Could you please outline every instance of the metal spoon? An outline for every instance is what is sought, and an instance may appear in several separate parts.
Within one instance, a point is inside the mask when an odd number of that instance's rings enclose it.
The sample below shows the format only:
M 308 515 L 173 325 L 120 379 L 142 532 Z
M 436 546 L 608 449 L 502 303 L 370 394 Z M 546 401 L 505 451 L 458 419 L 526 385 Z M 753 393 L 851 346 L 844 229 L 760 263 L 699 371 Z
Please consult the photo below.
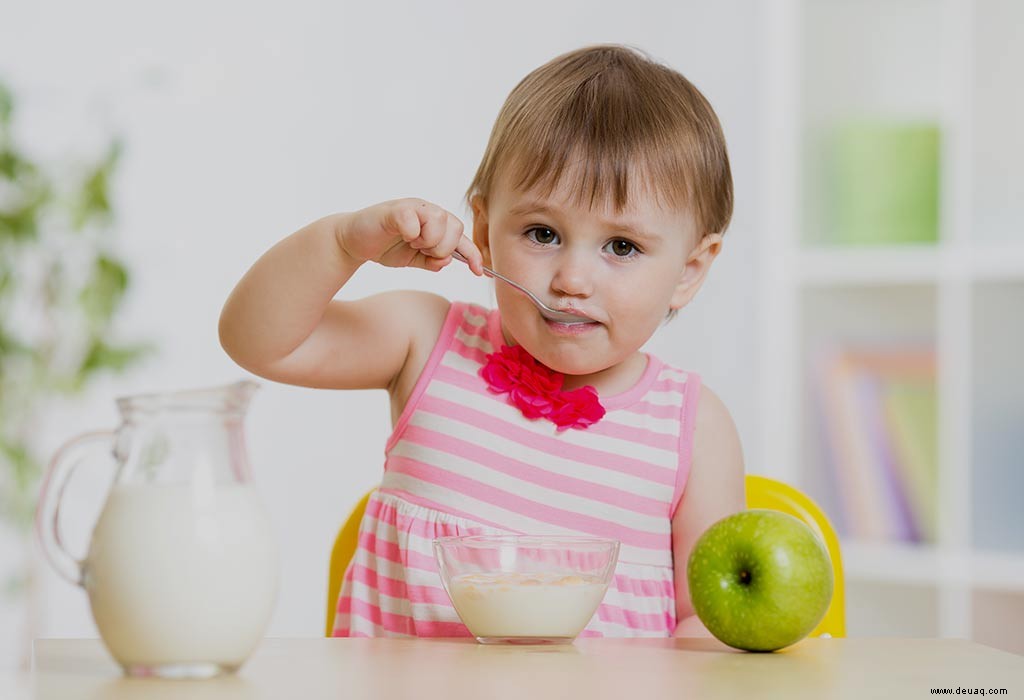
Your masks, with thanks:
M 593 322 L 591 318 L 553 309 L 548 306 L 540 299 L 526 288 L 483 265 L 483 272 L 490 276 L 501 280 L 527 295 L 540 311 L 545 318 L 552 321 L 565 324 L 579 324 Z M 469 261 L 458 251 L 453 251 L 451 256 L 469 265 Z

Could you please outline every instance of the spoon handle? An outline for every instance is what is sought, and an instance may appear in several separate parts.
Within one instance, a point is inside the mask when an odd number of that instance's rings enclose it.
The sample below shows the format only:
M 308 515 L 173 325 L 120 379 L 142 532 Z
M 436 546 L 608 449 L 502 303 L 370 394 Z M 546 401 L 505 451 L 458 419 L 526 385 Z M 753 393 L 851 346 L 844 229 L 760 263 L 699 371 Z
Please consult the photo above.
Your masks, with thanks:
M 491 277 L 499 279 L 525 294 L 541 312 L 544 317 L 554 321 L 573 324 L 582 323 L 589 321 L 586 317 L 550 308 L 540 298 L 523 286 L 483 265 L 483 272 Z M 452 257 L 469 265 L 468 260 L 458 251 L 452 251 Z
M 491 277 L 499 279 L 526 293 L 532 297 L 533 295 L 520 285 L 498 273 L 486 266 L 482 266 L 484 273 Z M 467 264 L 468 266 L 469 262 L 459 251 L 453 251 L 451 256 Z

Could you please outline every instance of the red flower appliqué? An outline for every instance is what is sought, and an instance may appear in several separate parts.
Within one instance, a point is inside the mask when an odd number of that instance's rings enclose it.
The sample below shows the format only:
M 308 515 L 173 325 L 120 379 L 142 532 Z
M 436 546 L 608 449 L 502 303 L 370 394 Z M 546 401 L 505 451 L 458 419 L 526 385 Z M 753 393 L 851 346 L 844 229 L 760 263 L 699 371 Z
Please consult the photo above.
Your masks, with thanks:
M 563 391 L 564 375 L 554 371 L 539 362 L 523 348 L 518 346 L 502 346 L 499 351 L 487 355 L 487 361 L 479 373 L 493 393 L 508 394 L 508 401 L 516 407 L 529 419 L 545 418 L 552 421 L 560 431 L 570 428 L 584 429 L 601 419 L 607 413 L 600 403 L 596 390 L 590 385 L 571 391 Z

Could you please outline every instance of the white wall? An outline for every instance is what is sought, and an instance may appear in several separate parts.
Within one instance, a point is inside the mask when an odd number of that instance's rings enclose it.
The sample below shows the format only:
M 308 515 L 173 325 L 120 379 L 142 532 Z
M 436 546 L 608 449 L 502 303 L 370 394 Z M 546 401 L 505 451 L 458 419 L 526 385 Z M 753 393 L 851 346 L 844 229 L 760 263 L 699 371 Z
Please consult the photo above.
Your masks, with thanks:
M 461 201 L 503 98 L 524 74 L 559 53 L 588 43 L 615 42 L 637 45 L 688 75 L 718 109 L 730 146 L 737 193 L 736 212 L 723 254 L 696 302 L 652 341 L 649 347 L 668 361 L 699 371 L 733 410 L 752 468 L 758 469 L 755 416 L 753 293 L 756 281 L 755 192 L 756 61 L 754 0 L 663 2 L 521 2 L 503 4 L 442 2 L 355 3 L 302 0 L 278 4 L 198 2 L 152 3 L 58 1 L 8 4 L 0 17 L 0 74 L 19 95 L 21 131 L 43 155 L 79 150 L 113 131 L 123 134 L 128 148 L 116 189 L 121 249 L 134 272 L 134 286 L 121 326 L 124 336 L 156 340 L 162 353 L 142 370 L 98 385 L 82 401 L 52 410 L 40 440 L 47 451 L 77 431 L 116 424 L 112 400 L 116 395 L 227 382 L 244 375 L 223 353 L 216 338 L 217 317 L 226 294 L 252 261 L 275 241 L 316 217 L 400 196 L 423 196 L 463 216 Z M 327 392 L 266 384 L 251 408 L 249 441 L 258 481 L 271 507 L 283 548 L 282 588 L 270 635 L 317 635 L 322 625 L 327 556 L 334 532 L 359 494 L 379 478 L 389 417 L 383 392 Z M 489 287 L 456 264 L 439 274 L 364 268 L 343 292 L 354 297 L 396 287 L 417 287 L 471 301 L 490 302 Z M 43 636 L 94 636 L 84 594 L 47 573 Z M 78 497 L 72 496 L 72 540 L 84 549 L 90 498 L 107 476 L 99 463 L 78 481 Z

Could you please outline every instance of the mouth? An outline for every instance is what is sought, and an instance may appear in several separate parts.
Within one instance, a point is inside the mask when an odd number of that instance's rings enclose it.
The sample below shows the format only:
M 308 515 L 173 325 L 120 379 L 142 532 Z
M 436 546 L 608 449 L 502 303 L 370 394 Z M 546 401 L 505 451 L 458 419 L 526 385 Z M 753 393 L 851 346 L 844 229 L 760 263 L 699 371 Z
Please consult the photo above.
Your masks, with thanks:
M 548 328 L 554 333 L 561 335 L 579 335 L 587 333 L 597 329 L 601 325 L 600 322 L 582 316 L 580 321 L 568 322 L 555 321 L 548 319 L 543 319 Z
M 560 313 L 577 317 L 579 321 L 566 321 L 567 324 L 576 323 L 596 323 L 597 321 L 588 314 L 578 308 L 571 306 L 564 307 L 550 307 L 554 310 Z

